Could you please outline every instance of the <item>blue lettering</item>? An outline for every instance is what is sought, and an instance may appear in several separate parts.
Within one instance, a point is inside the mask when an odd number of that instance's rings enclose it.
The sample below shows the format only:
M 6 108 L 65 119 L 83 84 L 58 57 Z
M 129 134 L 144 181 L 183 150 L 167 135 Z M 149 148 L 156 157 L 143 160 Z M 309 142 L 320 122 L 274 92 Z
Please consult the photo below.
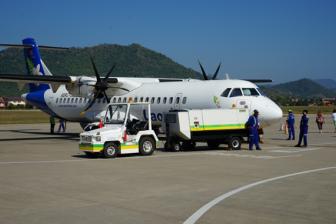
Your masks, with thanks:
M 162 114 L 160 113 L 157 114 L 157 119 L 160 121 L 162 121 Z
M 148 118 L 146 116 L 146 110 L 143 110 L 143 112 L 144 120 L 148 120 Z
M 151 120 L 153 121 L 157 121 L 156 117 L 154 113 L 151 113 Z

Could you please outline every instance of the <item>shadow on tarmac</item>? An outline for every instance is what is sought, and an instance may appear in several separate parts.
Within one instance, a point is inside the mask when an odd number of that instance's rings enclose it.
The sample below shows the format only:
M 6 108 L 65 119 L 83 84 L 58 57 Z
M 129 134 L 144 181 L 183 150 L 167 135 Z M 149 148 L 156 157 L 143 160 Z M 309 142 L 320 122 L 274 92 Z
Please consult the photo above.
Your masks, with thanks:
M 0 139 L 0 143 L 2 141 L 13 141 L 36 140 L 44 140 L 53 139 L 72 140 L 78 140 L 79 142 L 79 134 L 77 133 L 68 133 L 64 132 L 56 133 L 52 134 L 48 132 L 32 132 L 28 130 L 39 130 L 37 129 L 25 129 L 24 131 L 18 130 L 0 130 L 0 135 L 1 137 L 1 133 L 8 132 L 18 133 L 27 134 L 40 135 L 44 135 L 43 137 L 23 138 L 14 138 L 4 139 Z

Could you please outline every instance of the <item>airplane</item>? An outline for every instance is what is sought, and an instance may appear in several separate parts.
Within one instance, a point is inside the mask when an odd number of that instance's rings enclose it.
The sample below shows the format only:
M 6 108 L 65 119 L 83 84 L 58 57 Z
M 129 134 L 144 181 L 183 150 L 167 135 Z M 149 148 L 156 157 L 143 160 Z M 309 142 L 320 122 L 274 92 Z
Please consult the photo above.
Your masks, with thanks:
M 146 120 L 151 119 L 154 130 L 158 131 L 161 126 L 163 112 L 171 110 L 192 109 L 223 109 L 232 108 L 233 104 L 238 108 L 247 109 L 251 115 L 256 108 L 260 113 L 259 117 L 260 129 L 279 122 L 283 114 L 280 107 L 267 97 L 263 93 L 254 83 L 273 82 L 269 79 L 256 79 L 234 80 L 228 78 L 224 80 L 215 80 L 221 64 L 218 67 L 213 78 L 209 80 L 200 62 L 199 63 L 205 80 L 187 79 L 149 78 L 134 78 L 110 77 L 116 65 L 116 63 L 104 78 L 100 77 L 92 57 L 91 58 L 96 77 L 80 76 L 53 76 L 41 59 L 38 49 L 69 50 L 68 48 L 63 48 L 44 46 L 38 46 L 33 38 L 27 38 L 22 41 L 24 45 L 8 44 L 0 44 L 0 46 L 23 48 L 28 75 L 22 74 L 0 74 L 0 81 L 16 82 L 21 91 L 25 84 L 29 84 L 30 92 L 22 95 L 22 99 L 48 114 L 61 119 L 79 123 L 84 130 L 88 127 L 92 128 L 92 124 L 97 124 L 105 114 L 107 103 L 114 102 L 120 103 L 127 102 L 131 99 L 135 102 L 151 102 L 151 117 L 147 117 L 145 108 L 136 107 L 131 109 L 132 116 L 140 120 Z

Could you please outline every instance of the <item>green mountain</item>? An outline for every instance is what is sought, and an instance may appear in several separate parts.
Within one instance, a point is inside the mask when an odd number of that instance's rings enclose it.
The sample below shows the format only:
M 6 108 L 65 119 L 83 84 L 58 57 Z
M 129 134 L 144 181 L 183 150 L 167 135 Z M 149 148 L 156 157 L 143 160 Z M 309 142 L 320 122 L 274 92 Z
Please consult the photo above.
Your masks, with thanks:
M 329 89 L 309 79 L 300 79 L 300 80 L 279 84 L 269 88 L 267 89 L 273 89 L 281 92 L 287 96 L 289 96 L 290 91 L 291 92 L 291 96 L 294 97 L 302 98 L 306 99 L 310 99 L 314 97 L 318 98 L 335 97 L 336 97 L 336 93 Z
M 94 47 L 76 48 L 72 47 L 69 51 L 39 50 L 42 59 L 52 74 L 56 76 L 95 76 L 92 64 L 90 58 L 91 54 L 97 67 L 100 76 L 105 76 L 115 63 L 119 61 L 111 76 L 114 77 L 141 77 L 164 78 L 187 78 L 202 79 L 202 75 L 198 72 L 180 65 L 164 55 L 148 49 L 138 44 L 134 44 L 127 46 L 123 46 L 115 44 L 103 44 Z M 4 73 L 15 74 L 26 74 L 26 69 L 23 51 L 16 48 L 8 48 L 0 52 L 0 74 Z M 4 82 L 0 82 L 0 96 L 20 96 L 21 94 L 29 91 L 26 85 L 23 91 L 18 91 L 16 83 Z

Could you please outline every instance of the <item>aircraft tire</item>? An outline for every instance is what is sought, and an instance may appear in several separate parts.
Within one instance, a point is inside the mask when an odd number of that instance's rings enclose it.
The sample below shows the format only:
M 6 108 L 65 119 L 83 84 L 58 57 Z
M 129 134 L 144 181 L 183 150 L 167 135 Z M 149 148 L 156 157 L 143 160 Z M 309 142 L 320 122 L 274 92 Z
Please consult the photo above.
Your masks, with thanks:
M 156 147 L 156 145 L 154 143 L 153 139 L 150 137 L 144 137 L 140 139 L 139 144 L 139 151 L 141 155 L 146 156 L 152 155 Z
M 210 149 L 217 149 L 218 148 L 220 144 L 219 141 L 215 140 L 209 140 L 208 139 L 207 144 Z
M 234 137 L 230 138 L 228 145 L 229 147 L 230 148 L 234 150 L 240 150 L 241 146 L 241 139 L 237 137 Z
M 118 148 L 116 144 L 114 143 L 109 143 L 105 145 L 103 151 L 103 155 L 104 153 L 105 158 L 115 158 L 117 156 L 118 152 Z

